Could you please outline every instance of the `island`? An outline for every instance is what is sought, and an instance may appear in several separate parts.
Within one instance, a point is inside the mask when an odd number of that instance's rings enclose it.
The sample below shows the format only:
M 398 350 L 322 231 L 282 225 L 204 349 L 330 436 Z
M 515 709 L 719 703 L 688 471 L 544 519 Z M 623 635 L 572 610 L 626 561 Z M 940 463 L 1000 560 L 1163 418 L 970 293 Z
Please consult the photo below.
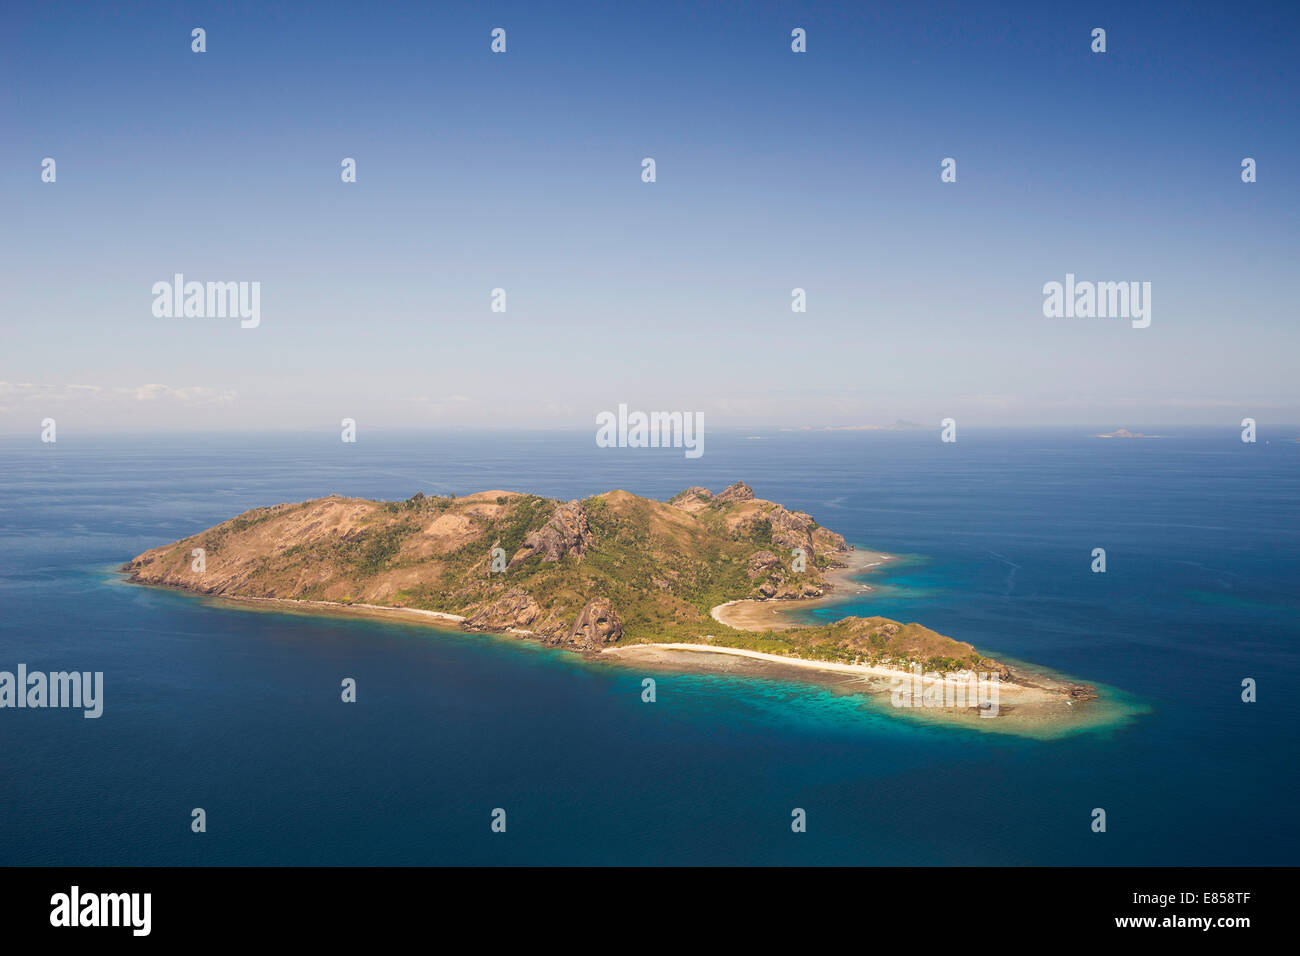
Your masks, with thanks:
M 1099 433 L 1092 437 L 1101 438 L 1117 438 L 1132 439 L 1159 438 L 1164 437 L 1159 435 L 1148 435 L 1138 432 L 1131 432 L 1124 428 L 1120 428 L 1115 431 L 1108 433 Z
M 396 502 L 334 496 L 255 509 L 179 541 L 146 551 L 122 566 L 130 582 L 175 588 L 265 609 L 357 614 L 416 621 L 464 632 L 490 632 L 530 639 L 624 666 L 792 675 L 866 694 L 921 717 L 1023 727 L 1081 720 L 1099 695 L 1095 687 L 1001 660 L 919 624 L 852 615 L 827 623 L 807 623 L 805 609 L 844 600 L 857 577 L 890 560 L 888 555 L 855 547 L 805 513 L 756 497 L 749 485 L 738 481 L 719 493 L 693 486 L 664 502 L 617 490 L 570 502 L 499 489 L 463 496 L 415 496 Z M 994 701 L 974 689 L 977 677 L 994 687 Z

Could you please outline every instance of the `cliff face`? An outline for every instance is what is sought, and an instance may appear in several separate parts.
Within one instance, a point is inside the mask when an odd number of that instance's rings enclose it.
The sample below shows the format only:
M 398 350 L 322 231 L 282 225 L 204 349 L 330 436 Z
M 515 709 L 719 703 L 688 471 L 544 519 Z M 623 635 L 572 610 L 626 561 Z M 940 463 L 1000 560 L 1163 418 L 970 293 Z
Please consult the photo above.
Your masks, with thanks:
M 512 570 L 538 554 L 543 562 L 559 562 L 567 553 L 580 557 L 592 546 L 593 539 L 587 514 L 576 500 L 556 508 L 550 520 L 539 530 L 529 535 L 522 546 L 512 558 L 506 570 Z
M 504 491 L 490 491 L 459 498 L 417 495 L 402 503 L 333 497 L 254 510 L 179 542 L 144 552 L 126 565 L 134 581 L 178 587 L 215 595 L 308 600 L 420 608 L 464 615 L 467 629 L 527 632 L 550 643 L 592 650 L 630 636 L 657 636 L 666 627 L 705 625 L 712 605 L 737 598 L 818 596 L 828 589 L 821 571 L 841 564 L 837 556 L 847 550 L 842 537 L 817 526 L 810 516 L 755 497 L 750 487 L 739 482 L 719 494 L 693 487 L 667 504 L 616 491 L 579 501 L 563 502 Z

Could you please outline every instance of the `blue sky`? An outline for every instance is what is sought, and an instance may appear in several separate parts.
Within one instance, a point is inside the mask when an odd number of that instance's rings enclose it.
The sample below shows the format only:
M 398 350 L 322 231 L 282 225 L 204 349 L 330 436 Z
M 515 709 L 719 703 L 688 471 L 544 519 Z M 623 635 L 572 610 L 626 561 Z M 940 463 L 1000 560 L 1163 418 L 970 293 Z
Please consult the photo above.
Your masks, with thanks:
M 1295 4 L 904 4 L 402 4 L 374 6 L 320 3 L 5 5 L 0 42 L 0 244 L 0 431 L 28 431 L 52 415 L 62 428 L 334 428 L 345 415 L 369 427 L 592 427 L 596 412 L 618 406 L 703 411 L 711 426 L 884 424 L 954 417 L 967 425 L 1300 422 L 1296 369 L 1297 125 L 1300 11 Z M 155 318 L 151 285 L 180 271 L 188 280 L 261 282 L 261 325 L 242 330 L 237 320 Z M 1042 286 L 1069 273 L 1095 281 L 1150 281 L 1153 322 L 1044 318 Z M 790 52 L 791 28 L 807 29 L 808 53 Z M 340 183 L 341 158 L 357 159 L 358 182 Z M 791 288 L 807 289 L 808 312 L 790 312 Z M 942 158 L 957 159 L 958 182 L 940 183 Z M 1240 161 L 1256 158 L 1259 182 L 1241 183 Z M 507 29 L 507 53 L 490 53 L 492 28 Z M 207 53 L 190 52 L 190 30 L 207 29 Z M 1089 51 L 1092 28 L 1107 29 L 1107 53 Z M 39 181 L 45 156 L 57 160 L 57 183 Z M 657 183 L 640 181 L 644 156 L 657 160 Z M 507 290 L 507 313 L 488 308 L 495 287 Z

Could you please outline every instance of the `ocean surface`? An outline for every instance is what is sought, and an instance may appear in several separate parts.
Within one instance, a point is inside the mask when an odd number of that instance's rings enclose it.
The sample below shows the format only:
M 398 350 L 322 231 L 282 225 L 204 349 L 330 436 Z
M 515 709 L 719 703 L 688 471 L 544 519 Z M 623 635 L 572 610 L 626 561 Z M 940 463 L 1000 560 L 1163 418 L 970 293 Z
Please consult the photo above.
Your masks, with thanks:
M 0 709 L 0 864 L 1194 864 L 1299 864 L 1300 567 L 1300 428 L 1241 443 L 1238 429 L 1164 429 L 1159 440 L 1096 440 L 1089 429 L 962 431 L 956 444 L 941 444 L 935 432 L 710 432 L 700 460 L 670 449 L 597 449 L 590 432 L 475 435 L 367 432 L 352 446 L 336 435 L 115 437 L 0 438 L 0 669 L 103 671 L 104 716 L 89 721 L 77 710 Z M 1029 661 L 1118 690 L 1130 716 L 1095 732 L 1045 740 L 918 724 L 813 684 L 657 672 L 658 702 L 641 702 L 641 674 L 512 638 L 460 635 L 413 625 L 234 609 L 188 595 L 124 584 L 115 568 L 143 550 L 193 533 L 250 508 L 335 493 L 387 499 L 503 488 L 568 499 L 616 488 L 663 499 L 692 484 L 719 489 L 738 479 L 865 546 L 902 557 L 828 618 L 856 612 L 917 621 L 996 655 Z M 357 703 L 340 702 L 342 678 L 357 680 Z M 190 832 L 193 808 L 206 810 L 207 833 Z M 1257 681 L 1257 703 L 1241 702 L 1242 679 Z M 792 809 L 807 811 L 807 833 L 791 832 Z M 1090 572 L 1096 547 L 1107 550 L 1107 573 Z M 1091 832 L 1093 808 L 1107 811 L 1107 832 Z M 506 833 L 490 830 L 494 808 L 506 810 Z

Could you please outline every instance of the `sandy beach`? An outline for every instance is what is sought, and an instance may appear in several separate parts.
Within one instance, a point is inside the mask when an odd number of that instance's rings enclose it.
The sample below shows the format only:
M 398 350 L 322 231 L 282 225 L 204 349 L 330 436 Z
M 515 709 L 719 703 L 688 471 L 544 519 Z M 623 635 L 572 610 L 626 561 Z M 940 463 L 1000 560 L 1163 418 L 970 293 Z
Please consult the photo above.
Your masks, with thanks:
M 163 585 L 151 584 L 146 586 L 157 587 L 189 593 L 201 599 L 261 609 L 313 615 L 357 616 L 445 626 L 458 624 L 466 620 L 463 616 L 447 613 L 420 609 L 366 604 L 256 597 L 221 594 L 211 594 Z
M 831 588 L 830 593 L 820 598 L 789 600 L 768 600 L 746 599 L 731 601 L 712 608 L 711 615 L 718 623 L 741 630 L 756 631 L 782 631 L 808 625 L 799 619 L 799 612 L 843 602 L 854 595 L 869 592 L 871 588 L 856 578 L 894 559 L 887 553 L 858 549 L 845 554 L 846 567 L 829 570 L 823 574 Z
M 997 681 L 996 714 L 971 705 L 975 694 L 950 706 L 925 703 L 922 696 L 913 696 L 914 674 L 886 667 L 804 659 L 724 646 L 673 643 L 633 645 L 606 649 L 599 658 L 624 666 L 683 673 L 706 673 L 794 680 L 821 685 L 838 693 L 857 694 L 869 699 L 870 705 L 879 711 L 934 724 L 967 726 L 977 730 L 1041 738 L 1058 737 L 1104 725 L 1117 719 L 1117 710 L 1102 700 L 1074 700 L 1069 692 L 1076 684 L 1017 665 L 1015 681 Z M 926 681 L 924 685 L 956 689 L 967 682 L 945 677 Z
M 640 644 L 607 648 L 601 654 L 637 654 L 646 659 L 657 656 L 648 652 L 684 652 L 718 654 L 727 654 L 780 665 L 848 675 L 864 680 L 875 677 L 891 680 L 911 681 L 913 675 L 908 671 L 876 665 L 852 664 L 843 662 L 825 661 L 779 655 L 748 649 L 706 644 L 674 643 Z M 1042 688 L 1000 680 L 998 685 L 1002 690 L 1036 692 Z M 953 678 L 943 678 L 942 684 L 955 686 L 966 682 Z

